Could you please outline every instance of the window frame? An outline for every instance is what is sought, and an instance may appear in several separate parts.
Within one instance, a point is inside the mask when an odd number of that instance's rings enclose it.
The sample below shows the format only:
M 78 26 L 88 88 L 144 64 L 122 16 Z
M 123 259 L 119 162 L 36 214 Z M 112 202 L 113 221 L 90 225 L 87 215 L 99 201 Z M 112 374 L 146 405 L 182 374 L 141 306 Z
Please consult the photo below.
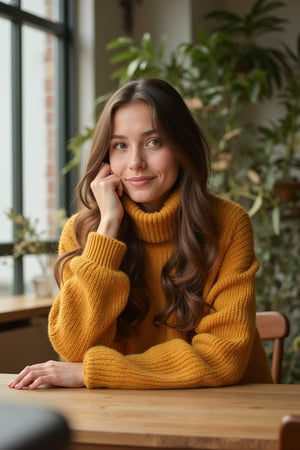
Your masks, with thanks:
M 12 202 L 12 206 L 18 213 L 23 214 L 23 187 L 24 183 L 23 176 L 22 111 L 22 26 L 26 25 L 51 34 L 58 39 L 58 81 L 57 85 L 59 102 L 57 111 L 59 127 L 57 139 L 58 145 L 58 158 L 57 165 L 60 171 L 66 165 L 71 156 L 66 145 L 75 133 L 75 116 L 76 106 L 74 38 L 75 8 L 73 0 L 60 0 L 59 21 L 52 21 L 38 16 L 21 9 L 21 0 L 15 0 L 10 4 L 0 2 L 0 16 L 11 21 L 11 58 L 12 80 L 11 102 L 12 108 Z M 68 216 L 71 214 L 71 201 L 76 183 L 76 171 L 71 171 L 64 176 L 64 182 L 58 186 L 58 208 L 64 208 Z M 13 294 L 24 294 L 23 258 L 14 259 L 13 280 Z M 14 240 L 10 242 L 0 242 L 0 257 L 13 255 Z M 46 241 L 49 252 L 57 249 L 57 241 Z

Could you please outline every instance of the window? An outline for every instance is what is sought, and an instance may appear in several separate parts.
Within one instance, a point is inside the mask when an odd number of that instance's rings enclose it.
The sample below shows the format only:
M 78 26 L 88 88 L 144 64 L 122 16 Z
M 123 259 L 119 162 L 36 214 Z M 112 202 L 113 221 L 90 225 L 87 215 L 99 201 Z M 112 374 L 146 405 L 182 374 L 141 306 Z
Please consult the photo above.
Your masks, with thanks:
M 74 134 L 74 75 L 72 44 L 72 31 L 73 13 L 71 0 L 0 0 L 0 56 L 1 60 L 0 83 L 0 124 L 1 146 L 0 185 L 1 192 L 0 201 L 0 295 L 32 292 L 32 276 L 39 270 L 37 258 L 32 255 L 26 255 L 20 258 L 12 258 L 15 237 L 13 225 L 6 215 L 10 208 L 37 222 L 37 226 L 49 248 L 56 246 L 59 233 L 55 218 L 55 212 L 62 208 L 69 214 L 70 202 L 74 188 L 74 174 L 61 177 L 61 169 L 65 166 L 68 157 L 67 143 Z

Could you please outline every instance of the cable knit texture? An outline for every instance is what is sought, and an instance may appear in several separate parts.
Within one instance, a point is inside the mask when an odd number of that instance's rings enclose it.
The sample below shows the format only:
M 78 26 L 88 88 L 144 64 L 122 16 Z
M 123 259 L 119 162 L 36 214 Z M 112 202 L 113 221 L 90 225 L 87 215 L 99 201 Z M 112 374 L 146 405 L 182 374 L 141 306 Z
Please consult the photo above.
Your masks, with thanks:
M 249 382 L 272 383 L 266 356 L 255 326 L 255 315 L 256 311 L 254 277 L 259 265 L 253 250 L 253 232 L 250 220 L 245 210 L 239 205 L 218 196 L 210 197 L 219 226 L 220 257 L 208 278 L 204 288 L 204 297 L 208 303 L 214 306 L 214 310 L 203 318 L 198 325 L 192 342 L 187 342 L 181 333 L 166 326 L 153 326 L 153 317 L 164 308 L 165 300 L 160 284 L 161 269 L 170 256 L 175 245 L 176 219 L 180 196 L 175 192 L 168 199 L 160 211 L 152 213 L 146 213 L 127 197 L 123 196 L 124 207 L 135 223 L 137 234 L 144 244 L 146 281 L 152 300 L 150 310 L 133 337 L 116 340 L 116 319 L 126 306 L 130 288 L 130 281 L 125 273 L 120 270 L 120 265 L 126 253 L 126 246 L 123 242 L 91 232 L 82 255 L 74 258 L 64 269 L 63 285 L 53 304 L 49 317 L 49 336 L 56 351 L 65 359 L 71 361 L 83 361 L 85 383 L 88 388 L 102 387 L 142 389 L 162 389 L 218 386 Z M 61 253 L 77 247 L 73 227 L 76 215 L 68 220 L 61 237 L 59 249 Z

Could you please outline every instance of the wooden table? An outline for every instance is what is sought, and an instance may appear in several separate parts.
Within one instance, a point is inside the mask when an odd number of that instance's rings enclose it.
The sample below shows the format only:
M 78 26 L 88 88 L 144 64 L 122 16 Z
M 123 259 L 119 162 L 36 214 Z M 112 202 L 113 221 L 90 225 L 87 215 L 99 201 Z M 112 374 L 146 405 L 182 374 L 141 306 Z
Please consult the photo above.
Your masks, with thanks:
M 13 322 L 28 319 L 39 316 L 44 316 L 48 315 L 51 306 L 53 302 L 53 298 L 43 298 L 45 297 L 37 298 L 32 295 L 17 295 L 15 296 L 10 296 L 0 297 L 0 324 L 3 323 Z
M 0 372 L 18 372 L 27 365 L 51 359 L 58 359 L 58 356 L 51 345 L 48 336 L 47 328 L 49 311 L 53 302 L 53 298 L 37 298 L 33 295 L 17 295 L 15 296 L 6 296 L 0 297 Z
M 282 416 L 289 413 L 300 413 L 300 385 L 251 385 L 217 388 L 182 390 L 146 391 L 101 389 L 77 389 L 55 388 L 17 391 L 8 388 L 7 384 L 14 376 L 0 373 L 0 401 L 23 402 L 51 407 L 64 414 L 68 421 L 72 432 L 72 449 L 90 450 L 103 449 L 115 450 L 120 449 L 190 449 L 215 450 L 277 450 L 277 444 L 279 425 Z

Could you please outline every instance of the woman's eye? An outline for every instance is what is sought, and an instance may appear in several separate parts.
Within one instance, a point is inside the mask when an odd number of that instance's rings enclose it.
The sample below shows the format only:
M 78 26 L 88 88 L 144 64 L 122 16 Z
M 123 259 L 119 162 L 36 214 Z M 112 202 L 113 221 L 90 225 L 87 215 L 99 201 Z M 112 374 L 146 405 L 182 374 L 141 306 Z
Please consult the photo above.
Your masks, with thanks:
M 156 138 L 152 138 L 149 142 L 148 140 L 147 146 L 152 147 L 156 147 L 161 145 L 161 143 L 160 139 Z
M 126 147 L 125 143 L 120 142 L 118 143 L 113 144 L 113 148 L 116 149 L 122 150 L 126 148 Z

